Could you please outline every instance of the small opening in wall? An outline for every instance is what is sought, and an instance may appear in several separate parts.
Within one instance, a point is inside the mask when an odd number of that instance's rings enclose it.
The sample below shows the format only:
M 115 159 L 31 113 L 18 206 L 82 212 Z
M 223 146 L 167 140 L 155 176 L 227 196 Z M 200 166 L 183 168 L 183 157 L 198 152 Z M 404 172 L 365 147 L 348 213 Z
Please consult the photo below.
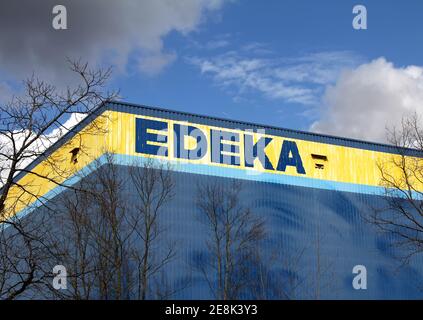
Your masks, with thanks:
M 320 169 L 320 170 L 324 169 L 324 164 L 320 164 L 316 163 L 315 166 L 316 169 Z
M 311 154 L 312 158 L 316 160 L 328 161 L 326 160 L 328 160 L 327 156 L 323 155 L 315 154 Z
M 326 167 L 325 166 L 324 162 L 328 161 L 328 160 L 327 156 L 319 154 L 311 154 L 312 159 L 315 161 L 315 168 L 321 170 L 322 170 Z
M 70 151 L 71 155 L 71 163 L 76 164 L 78 162 L 78 158 L 77 156 L 80 150 L 80 148 L 76 147 L 78 148 L 75 148 Z

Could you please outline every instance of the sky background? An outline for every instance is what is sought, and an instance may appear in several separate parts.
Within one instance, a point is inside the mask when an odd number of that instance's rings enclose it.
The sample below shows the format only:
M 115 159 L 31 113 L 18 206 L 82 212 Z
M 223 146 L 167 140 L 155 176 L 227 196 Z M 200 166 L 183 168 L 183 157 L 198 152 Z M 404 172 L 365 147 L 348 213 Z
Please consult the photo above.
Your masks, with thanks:
M 190 0 L 166 1 L 156 0 L 134 1 L 90 0 L 39 1 L 17 0 L 0 3 L 0 101 L 4 102 L 19 91 L 19 82 L 33 72 L 60 86 L 73 82 L 66 69 L 65 58 L 81 58 L 96 66 L 112 65 L 115 69 L 110 87 L 119 88 L 124 101 L 238 120 L 375 141 L 384 141 L 386 127 L 398 126 L 402 117 L 413 112 L 423 115 L 423 0 L 372 0 L 368 1 L 330 0 L 265 0 Z M 51 25 L 53 17 L 51 10 L 56 3 L 67 7 L 68 30 L 54 30 Z M 367 7 L 367 30 L 356 30 L 352 28 L 353 8 L 357 3 Z

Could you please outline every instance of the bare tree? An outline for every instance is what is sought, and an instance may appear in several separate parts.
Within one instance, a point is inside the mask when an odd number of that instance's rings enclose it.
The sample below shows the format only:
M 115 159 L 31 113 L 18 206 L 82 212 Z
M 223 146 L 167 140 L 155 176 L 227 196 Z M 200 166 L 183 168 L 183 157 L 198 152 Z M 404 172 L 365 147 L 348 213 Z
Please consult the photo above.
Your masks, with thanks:
M 64 194 L 58 204 L 54 222 L 51 229 L 55 252 L 50 258 L 53 265 L 59 263 L 66 266 L 71 289 L 63 292 L 52 289 L 53 293 L 60 298 L 81 299 L 128 299 L 132 288 L 130 266 L 131 237 L 135 230 L 128 225 L 128 208 L 124 193 L 125 181 L 114 159 L 114 154 L 105 152 L 105 161 L 95 160 L 90 166 L 91 174 L 87 177 L 82 177 L 78 187 Z M 58 234 L 57 238 L 52 234 Z
M 95 258 L 95 247 L 92 237 L 91 230 L 93 226 L 93 212 L 95 212 L 95 204 L 93 201 L 93 194 L 84 190 L 88 186 L 83 180 L 79 189 L 68 190 L 61 198 L 58 202 L 58 209 L 56 214 L 51 216 L 51 221 L 50 246 L 52 254 L 49 257 L 49 268 L 57 264 L 65 265 L 67 271 L 68 287 L 69 289 L 64 292 L 53 288 L 49 278 L 46 282 L 47 287 L 55 298 L 66 299 L 84 300 L 92 298 L 98 291 L 96 286 L 98 282 L 96 275 L 97 261 Z
M 119 171 L 118 167 L 114 162 L 112 153 L 107 155 L 106 165 L 94 171 L 94 200 L 97 206 L 96 210 L 92 213 L 94 216 L 91 232 L 94 238 L 94 244 L 97 254 L 98 268 L 96 268 L 100 291 L 100 298 L 105 299 L 121 299 L 128 296 L 129 289 L 124 284 L 124 273 L 127 268 L 129 239 L 133 231 L 127 229 L 126 221 L 127 207 L 122 192 L 124 185 L 124 180 Z
M 322 298 L 335 297 L 339 288 L 338 278 L 334 269 L 334 261 L 322 254 L 321 249 L 323 238 L 318 230 L 316 242 L 299 247 L 293 248 L 282 246 L 276 251 L 269 256 L 258 257 L 255 263 L 258 267 L 257 275 L 259 280 L 254 288 L 254 298 L 260 300 L 275 299 L 282 300 L 309 299 L 318 300 Z M 309 255 L 315 257 L 314 261 L 306 260 Z
M 116 93 L 103 93 L 107 81 L 110 76 L 111 70 L 90 70 L 87 64 L 69 61 L 71 71 L 80 77 L 80 84 L 73 88 L 69 87 L 65 90 L 58 89 L 53 85 L 47 83 L 34 76 L 24 82 L 24 93 L 20 96 L 13 97 L 10 102 L 0 106 L 0 139 L 1 147 L 0 156 L 1 160 L 0 175 L 2 188 L 0 198 L 0 214 L 5 215 L 13 208 L 4 208 L 9 197 L 11 188 L 15 187 L 25 193 L 30 192 L 26 186 L 20 184 L 13 178 L 20 172 L 50 181 L 54 180 L 54 176 L 50 176 L 52 171 L 59 175 L 64 172 L 57 172 L 57 159 L 50 160 L 51 170 L 44 175 L 27 168 L 27 164 L 43 154 L 46 148 L 52 144 L 66 132 L 73 130 L 64 126 L 64 119 L 72 113 L 88 114 L 105 101 L 114 97 Z M 14 201 L 8 201 L 12 206 Z M 30 195 L 38 198 L 36 194 Z
M 310 279 L 304 278 L 306 285 L 303 289 L 303 292 L 305 296 L 315 300 L 319 300 L 323 297 L 327 297 L 329 295 L 332 297 L 336 296 L 338 290 L 338 278 L 336 275 L 336 271 L 334 267 L 334 257 L 329 257 L 321 252 L 323 247 L 327 245 L 327 240 L 325 242 L 326 234 L 322 233 L 320 225 L 321 220 L 319 211 L 319 217 L 317 221 L 315 243 L 310 248 L 315 258 L 315 267 L 309 275 Z
M 69 191 L 74 193 L 73 197 L 74 201 L 68 198 L 63 199 L 64 208 L 67 209 L 68 216 L 65 216 L 63 227 L 67 230 L 62 233 L 64 240 L 59 243 L 66 246 L 62 252 L 63 254 L 60 258 L 62 265 L 69 266 L 67 275 L 72 287 L 71 296 L 74 299 L 89 299 L 92 295 L 96 282 L 95 273 L 97 266 L 96 261 L 93 257 L 94 248 L 89 231 L 92 227 L 92 223 L 90 219 L 90 214 L 93 210 L 93 203 L 89 193 L 82 191 Z
M 49 287 L 54 296 L 63 299 L 127 299 L 168 298 L 173 292 L 163 272 L 163 267 L 175 257 L 175 243 L 167 245 L 163 235 L 164 228 L 161 223 L 161 217 L 164 205 L 172 199 L 174 185 L 169 168 L 149 160 L 143 163 L 138 162 L 128 169 L 116 162 L 114 153 L 105 152 L 105 161 L 95 160 L 90 166 L 90 176 L 82 177 L 78 186 L 64 194 L 58 204 L 54 222 L 57 228 L 51 227 L 51 246 L 56 249 L 50 258 L 51 266 L 58 262 L 67 267 L 70 289 L 61 292 Z M 135 190 L 134 195 L 128 190 Z
M 256 282 L 252 284 L 250 292 L 253 299 L 262 300 L 276 299 L 280 300 L 287 299 L 288 295 L 282 282 L 282 275 L 280 271 L 280 258 L 278 252 L 274 251 L 268 255 L 264 254 L 260 251 L 256 250 L 253 261 L 256 268 Z M 276 274 L 277 271 L 280 274 Z
M 40 219 L 33 221 L 17 215 L 18 211 L 36 201 L 46 205 L 45 200 L 38 192 L 43 182 L 67 187 L 61 182 L 73 172 L 65 168 L 59 164 L 70 159 L 60 159 L 52 155 L 44 158 L 45 170 L 37 171 L 27 166 L 31 161 L 44 155 L 44 151 L 66 132 L 73 131 L 64 125 L 66 118 L 73 113 L 80 113 L 87 114 L 91 112 L 103 102 L 116 96 L 116 93 L 108 93 L 104 89 L 112 70 L 91 70 L 86 63 L 68 61 L 71 72 L 79 77 L 79 84 L 72 87 L 61 89 L 49 84 L 34 76 L 23 82 L 23 94 L 13 97 L 11 101 L 0 106 L 0 225 L 1 229 L 0 244 L 0 297 L 7 299 L 14 299 L 26 293 L 28 289 L 41 283 L 46 275 L 41 265 L 47 251 L 43 237 L 47 231 L 45 222 Z M 24 184 L 17 178 L 17 174 L 23 174 L 28 178 Z M 79 149 L 83 152 L 84 147 L 82 143 Z
M 389 235 L 393 240 L 392 244 L 399 249 L 399 257 L 403 263 L 408 263 L 412 257 L 423 252 L 423 128 L 421 120 L 417 114 L 402 119 L 401 127 L 388 130 L 388 140 L 396 149 L 398 154 L 393 155 L 385 161 L 378 163 L 378 168 L 380 172 L 381 178 L 380 184 L 385 188 L 386 201 L 384 207 L 372 208 L 370 216 L 365 218 L 376 226 L 383 232 Z M 414 155 L 410 155 L 410 149 L 414 149 Z
M 252 285 L 254 271 L 254 264 L 260 240 L 264 238 L 264 221 L 256 217 L 250 209 L 242 206 L 240 202 L 240 197 L 242 189 L 242 183 L 233 179 L 228 185 L 216 182 L 199 185 L 196 201 L 202 220 L 208 229 L 207 252 L 198 258 L 196 267 L 201 270 L 215 298 L 224 300 L 240 298 L 243 290 Z
M 156 286 L 156 297 L 164 299 L 169 296 L 173 291 L 165 288 L 166 280 L 161 278 L 163 274 L 158 277 L 155 276 L 162 271 L 163 267 L 173 259 L 175 255 L 175 243 L 167 243 L 162 235 L 165 230 L 160 219 L 163 212 L 163 206 L 173 198 L 174 183 L 169 165 L 160 164 L 156 164 L 153 159 L 149 159 L 142 164 L 138 163 L 131 167 L 130 174 L 137 194 L 136 214 L 132 215 L 131 223 L 141 244 L 141 248 L 135 247 L 132 253 L 137 265 L 138 279 L 137 298 L 143 300 L 151 296 L 150 292 L 152 279 L 156 282 L 161 280 L 162 286 Z M 165 249 L 162 255 L 159 254 L 160 246 Z M 160 287 L 166 291 L 159 291 Z
M 23 223 L 17 219 L 13 218 L 1 224 L 0 239 L 0 299 L 11 300 L 24 295 L 32 287 L 36 288 L 42 285 L 45 275 L 42 271 L 40 262 L 46 257 L 43 242 L 39 240 L 43 235 L 42 221 L 35 222 L 31 225 Z

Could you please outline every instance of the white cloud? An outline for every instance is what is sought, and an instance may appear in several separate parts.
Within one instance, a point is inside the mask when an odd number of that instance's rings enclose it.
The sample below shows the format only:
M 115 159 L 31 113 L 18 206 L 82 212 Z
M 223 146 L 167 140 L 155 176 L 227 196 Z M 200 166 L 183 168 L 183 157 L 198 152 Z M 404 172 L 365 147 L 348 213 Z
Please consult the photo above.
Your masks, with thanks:
M 215 39 L 217 40 L 212 40 L 206 43 L 206 49 L 213 50 L 213 49 L 217 49 L 225 47 L 227 47 L 230 43 L 228 40 L 224 39 Z
M 222 33 L 224 34 L 213 35 L 209 40 L 205 41 L 201 41 L 195 40 L 195 37 L 191 37 L 187 40 L 189 41 L 187 48 L 190 49 L 200 50 L 207 51 L 211 51 L 221 49 L 227 47 L 231 45 L 232 35 L 233 34 L 227 33 Z
M 173 62 L 176 58 L 176 53 L 157 53 L 154 55 L 140 57 L 140 58 L 138 62 L 139 69 L 144 73 L 150 75 L 154 75 L 158 73 L 166 66 Z
M 269 51 L 253 51 L 253 57 L 243 50 L 242 52 L 232 51 L 213 57 L 195 57 L 188 59 L 191 63 L 199 68 L 202 74 L 211 76 L 215 84 L 224 89 L 237 90 L 235 96 L 252 93 L 260 93 L 268 99 L 277 99 L 307 105 L 316 105 L 319 101 L 325 85 L 333 83 L 342 69 L 349 68 L 358 64 L 359 58 L 350 52 L 324 52 L 311 54 L 293 58 L 279 58 L 269 57 Z
M 43 152 L 52 145 L 85 118 L 87 114 L 77 113 L 73 113 L 63 124 L 60 128 L 56 128 L 47 134 L 37 139 L 24 155 L 23 160 L 17 165 L 18 169 L 23 169 L 36 158 L 32 155 L 34 152 L 39 153 Z M 1 152 L 3 155 L 0 156 L 0 187 L 2 186 L 9 173 L 10 164 L 10 160 L 3 156 L 4 155 L 11 155 L 13 151 L 10 141 L 11 140 L 0 134 L 0 142 Z M 24 138 L 28 135 L 29 131 L 14 134 L 14 141 L 16 145 L 16 148 L 21 148 Z
M 382 57 L 369 63 L 364 64 L 353 70 L 344 72 L 333 86 L 328 86 L 323 99 L 323 108 L 319 120 L 312 124 L 311 130 L 317 132 L 349 137 L 380 142 L 386 142 L 386 127 L 399 126 L 403 116 L 416 112 L 423 117 L 423 67 L 418 66 L 396 67 Z

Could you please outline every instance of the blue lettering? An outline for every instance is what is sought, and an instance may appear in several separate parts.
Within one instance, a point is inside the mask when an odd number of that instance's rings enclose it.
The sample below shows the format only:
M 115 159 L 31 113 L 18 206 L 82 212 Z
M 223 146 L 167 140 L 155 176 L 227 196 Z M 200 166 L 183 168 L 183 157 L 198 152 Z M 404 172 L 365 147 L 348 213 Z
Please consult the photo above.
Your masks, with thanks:
M 211 129 L 211 161 L 215 163 L 227 164 L 239 166 L 240 164 L 240 160 L 239 155 L 234 154 L 239 152 L 239 147 L 238 145 L 223 143 L 226 141 L 239 142 L 239 134 L 237 133 Z M 230 155 L 225 153 L 232 153 Z
M 207 152 L 207 140 L 203 132 L 196 127 L 176 124 L 174 126 L 174 154 L 175 158 L 195 160 L 203 158 Z M 185 142 L 185 136 L 189 136 L 196 139 L 196 147 L 193 149 L 186 149 Z
M 141 153 L 153 155 L 166 156 L 168 155 L 168 150 L 167 145 L 168 139 L 167 132 L 168 126 L 167 122 L 140 118 L 136 118 L 136 137 L 135 150 L 137 153 Z M 151 129 L 159 131 L 164 131 L 163 134 L 158 134 L 147 132 L 147 129 Z M 162 147 L 158 145 L 149 144 L 149 142 L 156 142 L 163 143 Z
M 253 167 L 255 158 L 258 158 L 264 168 L 270 170 L 274 170 L 273 166 L 270 161 L 265 152 L 265 149 L 272 140 L 272 138 L 266 137 L 261 137 L 254 145 L 253 140 L 253 135 L 247 135 L 247 133 L 244 137 L 245 167 Z M 260 150 L 257 148 L 260 147 Z
M 296 143 L 293 141 L 284 140 L 282 146 L 280 156 L 277 168 L 278 172 L 279 171 L 285 172 L 287 166 L 292 166 L 296 167 L 297 173 L 301 174 L 305 174 L 305 172 L 299 152 Z

